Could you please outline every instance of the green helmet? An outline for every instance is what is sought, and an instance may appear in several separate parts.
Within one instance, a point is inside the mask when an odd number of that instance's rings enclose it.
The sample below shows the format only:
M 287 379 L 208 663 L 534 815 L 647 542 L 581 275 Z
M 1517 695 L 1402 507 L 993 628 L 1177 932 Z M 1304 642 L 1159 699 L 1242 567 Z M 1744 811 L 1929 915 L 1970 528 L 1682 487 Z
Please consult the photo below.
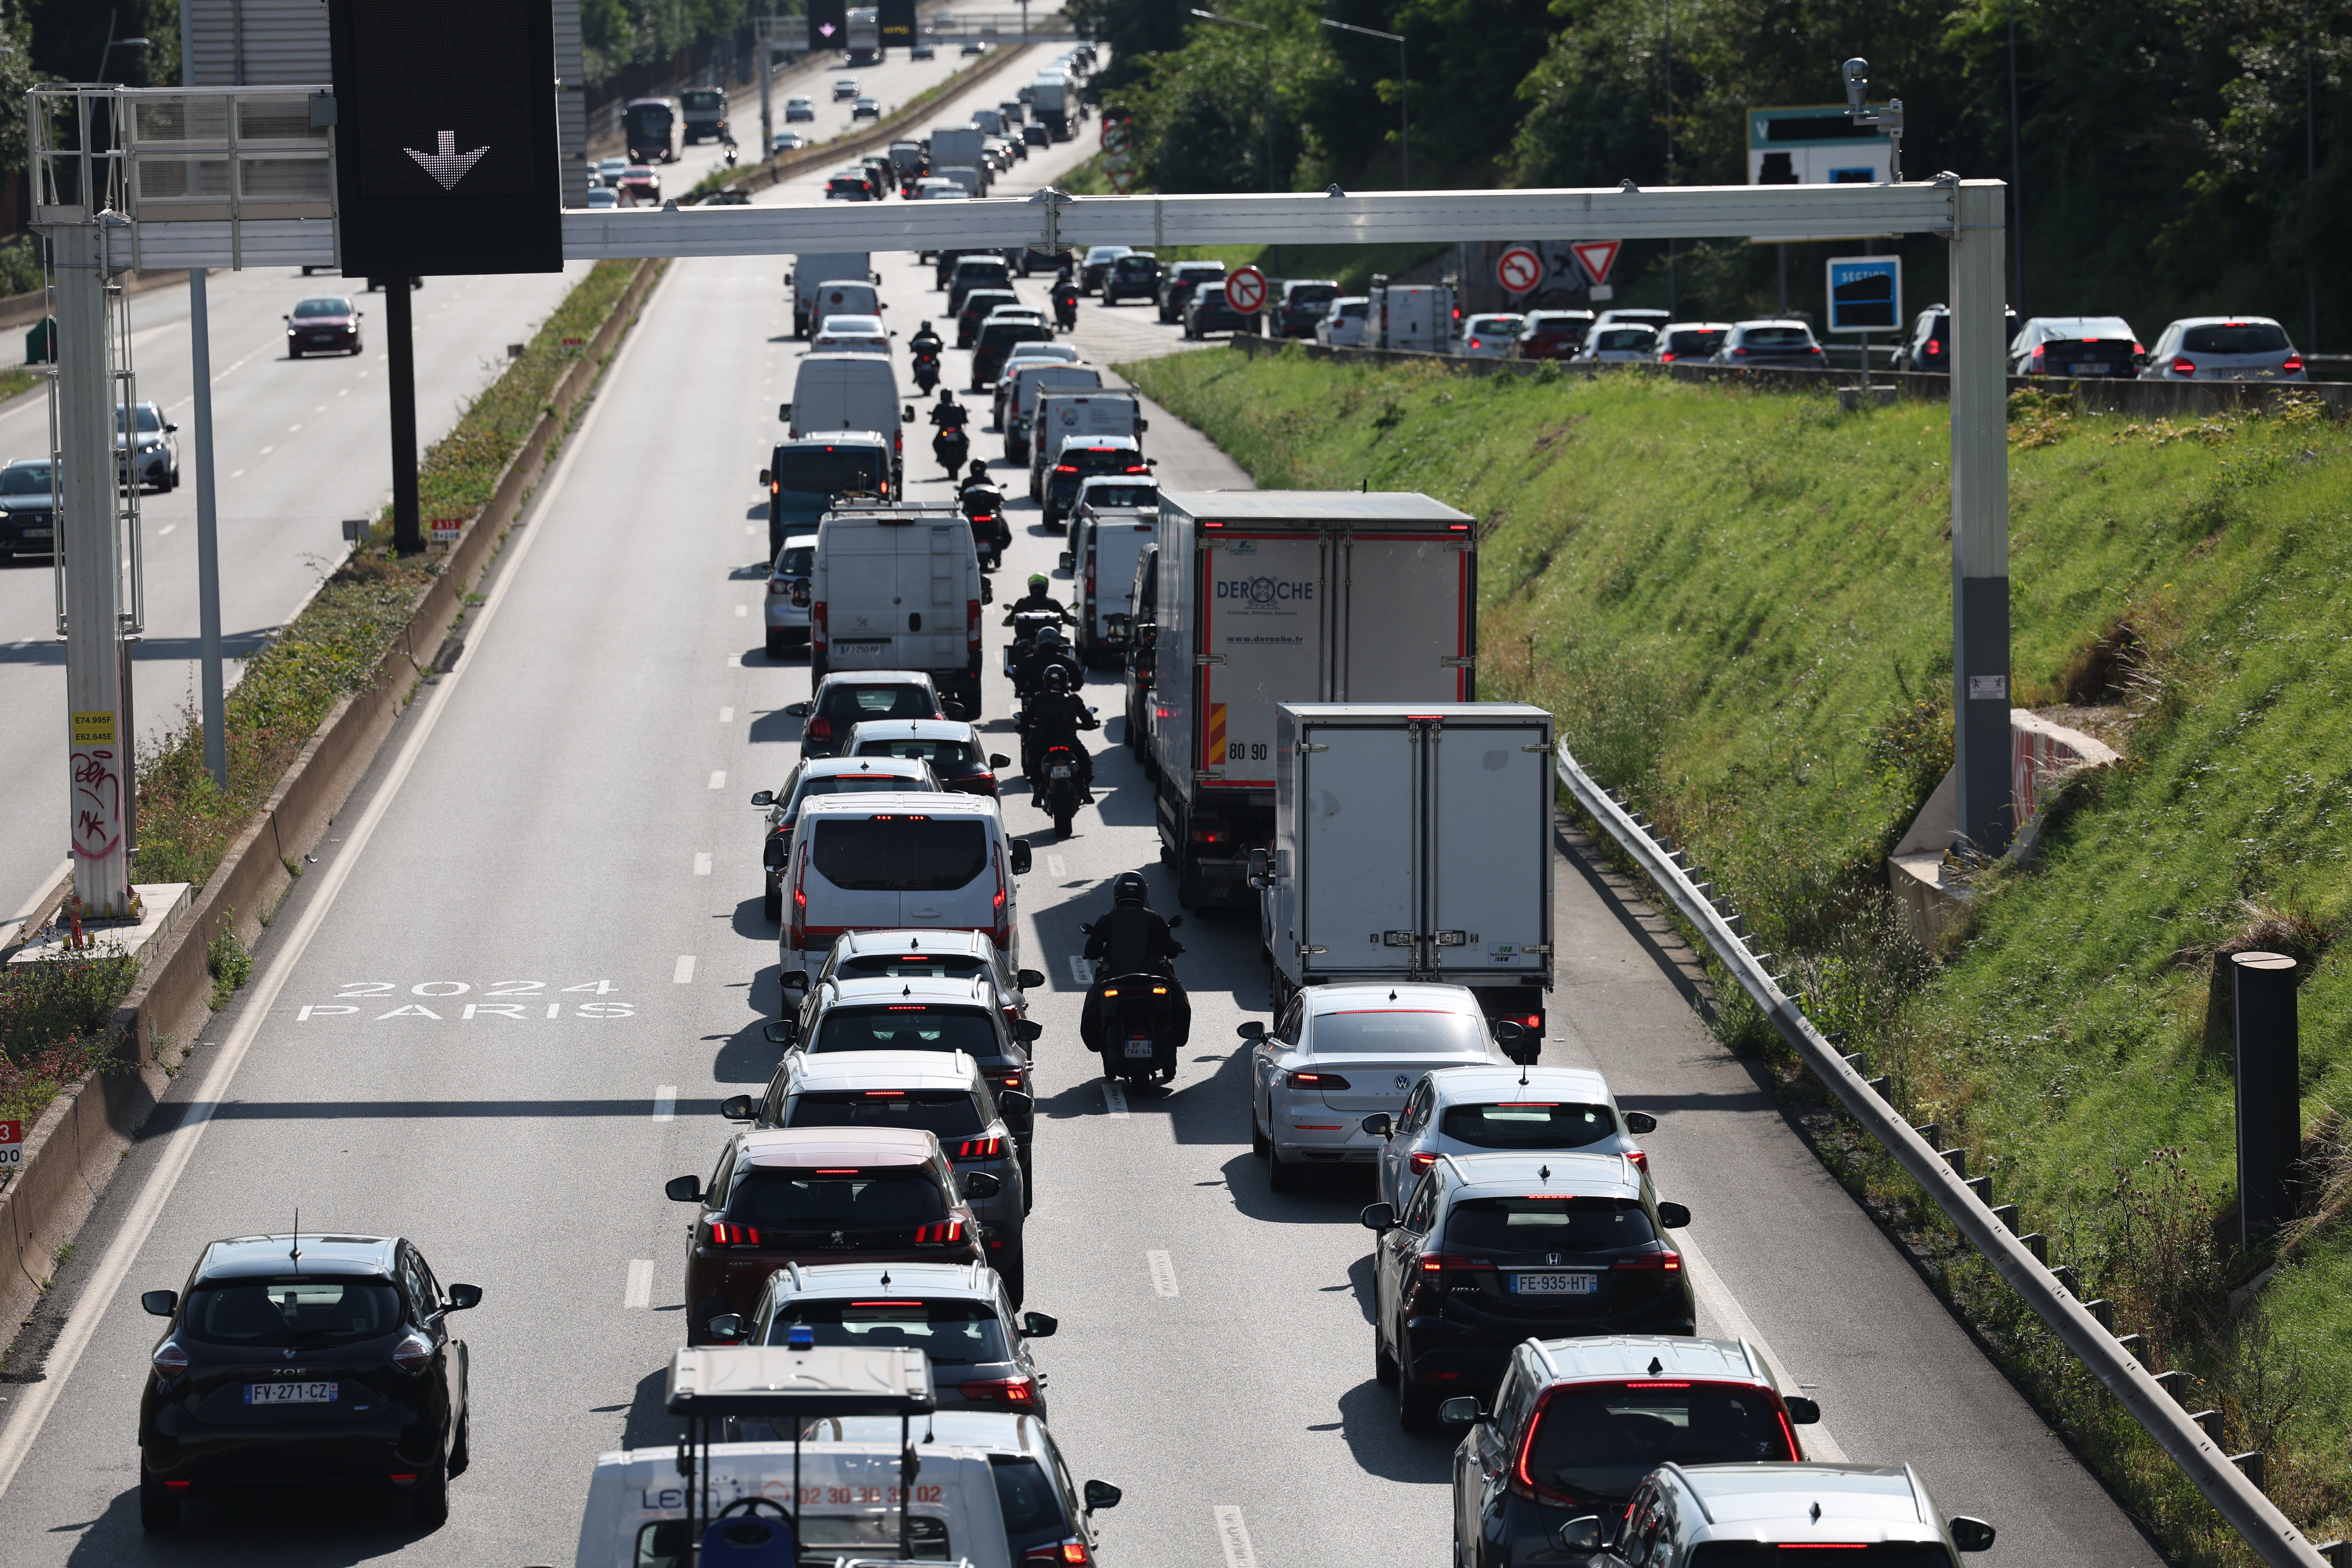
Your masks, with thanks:
M 1027 580 L 1027 585 L 1033 589 L 1041 590 L 1048 586 L 1048 579 L 1043 573 L 1030 574 Z

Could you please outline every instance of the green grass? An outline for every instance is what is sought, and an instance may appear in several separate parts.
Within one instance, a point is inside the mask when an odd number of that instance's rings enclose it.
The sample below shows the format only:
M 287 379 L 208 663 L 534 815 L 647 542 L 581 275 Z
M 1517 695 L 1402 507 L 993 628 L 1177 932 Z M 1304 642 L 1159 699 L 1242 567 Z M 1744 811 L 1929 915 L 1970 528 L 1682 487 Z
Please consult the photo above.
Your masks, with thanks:
M 62 1088 L 100 1062 L 110 1043 L 106 1026 L 136 977 L 136 964 L 115 949 L 100 948 L 91 952 L 37 964 L 11 965 L 0 972 L 0 1120 L 22 1121 L 28 1129 Z
M 1747 914 L 1763 946 L 1786 956 L 1811 1016 L 1888 1073 L 1914 1122 L 1934 1120 L 2095 1293 L 2117 1302 L 2120 1331 L 2148 1333 L 2155 1365 L 2189 1371 L 2190 1407 L 2222 1409 L 2229 1449 L 2263 1448 L 2273 1498 L 2322 1541 L 2352 1526 L 2352 973 L 2334 945 L 2352 910 L 2352 438 L 2309 403 L 2273 416 L 2140 424 L 2032 401 L 2011 410 L 2013 688 L 2018 701 L 2099 730 L 2129 761 L 2068 791 L 2036 868 L 1986 872 L 1969 928 L 1934 954 L 1909 942 L 1885 893 L 1885 856 L 1949 762 L 1948 416 L 1932 403 L 1844 415 L 1832 398 L 1677 384 L 1646 375 L 1470 378 L 1434 365 L 1361 366 L 1199 353 L 1123 367 L 1150 395 L 1212 436 L 1265 486 L 1423 489 L 1481 519 L 1481 694 L 1542 701 L 1594 773 L 1630 789 Z M 1832 1165 L 1889 1220 L 1928 1246 L 1957 1309 L 2184 1562 L 2252 1562 L 2231 1532 L 1887 1163 L 1842 1130 L 1745 1000 L 1723 986 L 1716 1026 L 1735 1047 L 1768 1056 Z M 2235 1200 L 2229 1037 L 2209 997 L 2215 953 L 2281 946 L 2307 961 L 2299 1005 L 2313 1195 L 2252 1310 L 2231 1316 L 2226 1292 L 2272 1258 L 2215 1247 L 2212 1226 Z
M 18 365 L 0 369 L 0 403 L 5 403 L 41 384 L 47 378 L 45 372 Z

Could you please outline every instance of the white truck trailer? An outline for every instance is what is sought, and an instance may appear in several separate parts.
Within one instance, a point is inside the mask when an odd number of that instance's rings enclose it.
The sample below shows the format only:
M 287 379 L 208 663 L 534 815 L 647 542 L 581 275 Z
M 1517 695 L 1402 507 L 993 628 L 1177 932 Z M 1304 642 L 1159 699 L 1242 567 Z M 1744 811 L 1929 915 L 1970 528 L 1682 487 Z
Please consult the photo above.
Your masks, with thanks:
M 1163 847 L 1179 872 L 1179 900 L 1187 907 L 1244 907 L 1255 897 L 1245 882 L 1250 849 L 1274 844 L 1278 705 L 1286 702 L 1465 702 L 1475 700 L 1476 544 L 1472 518 L 1416 492 L 1162 491 L 1152 615 L 1156 638 L 1147 769 L 1158 774 L 1157 819 Z
M 1476 994 L 1486 1015 L 1540 1035 L 1552 973 L 1552 715 L 1529 704 L 1475 703 L 1284 703 L 1276 705 L 1275 834 L 1271 848 L 1252 851 L 1251 881 L 1259 889 L 1261 938 L 1274 967 L 1276 1012 L 1301 987 L 1333 982 L 1425 982 L 1465 985 Z
M 830 281 L 857 281 L 876 286 L 880 280 L 872 267 L 869 253 L 810 253 L 794 255 L 793 268 L 784 275 L 784 282 L 793 300 L 793 335 L 803 338 L 810 336 L 822 322 L 817 297 L 821 285 Z
M 1454 289 L 1442 285 L 1376 285 L 1370 290 L 1368 344 L 1381 349 L 1444 353 L 1451 351 L 1460 314 Z

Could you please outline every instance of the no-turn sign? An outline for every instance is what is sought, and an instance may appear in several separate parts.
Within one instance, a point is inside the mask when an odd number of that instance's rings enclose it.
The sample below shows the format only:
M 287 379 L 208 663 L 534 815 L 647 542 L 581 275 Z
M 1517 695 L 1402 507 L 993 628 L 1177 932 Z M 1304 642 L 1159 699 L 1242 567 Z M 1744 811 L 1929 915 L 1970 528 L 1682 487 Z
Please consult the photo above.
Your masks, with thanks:
M 1255 314 L 1263 310 L 1266 302 L 1268 289 L 1266 277 L 1255 266 L 1244 266 L 1230 275 L 1225 281 L 1226 301 L 1236 310 L 1244 314 Z
M 1497 279 L 1507 293 L 1517 295 L 1530 292 L 1539 284 L 1545 272 L 1541 258 L 1533 250 L 1524 247 L 1512 247 L 1502 253 L 1496 264 Z

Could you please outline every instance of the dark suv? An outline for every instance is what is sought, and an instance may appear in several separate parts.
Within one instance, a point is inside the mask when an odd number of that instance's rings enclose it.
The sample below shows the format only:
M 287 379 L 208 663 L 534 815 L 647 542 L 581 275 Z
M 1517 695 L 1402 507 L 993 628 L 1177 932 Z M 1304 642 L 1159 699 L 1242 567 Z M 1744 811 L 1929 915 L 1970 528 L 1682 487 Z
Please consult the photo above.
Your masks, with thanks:
M 1379 1382 L 1397 1387 L 1401 1425 L 1412 1430 L 1430 1425 L 1445 1395 L 1480 1393 L 1501 1373 L 1517 1344 L 1530 1338 L 1628 1332 L 1695 1334 L 1696 1301 L 1681 1255 L 1665 1242 L 1664 1232 L 1689 1223 L 1686 1208 L 1654 1200 L 1645 1175 L 1624 1156 L 1564 1152 L 1439 1154 L 1399 1214 L 1385 1203 L 1365 1208 L 1361 1222 L 1374 1232 L 1374 1364 Z
M 991 288 L 1012 291 L 1011 269 L 1002 258 L 992 252 L 974 255 L 967 254 L 958 260 L 946 284 L 950 314 L 960 312 L 969 293 L 975 289 Z
M 208 1245 L 180 1292 L 150 1289 L 140 1298 L 144 1310 L 171 1322 L 152 1354 L 139 1415 L 141 1519 L 148 1531 L 176 1529 L 184 1503 L 216 1492 L 247 1499 L 255 1483 L 362 1487 L 407 1497 L 417 1522 L 436 1527 L 448 1516 L 447 1481 L 468 1467 L 468 1349 L 448 1331 L 447 1314 L 477 1306 L 483 1292 L 470 1284 L 442 1288 L 414 1244 L 398 1237 L 307 1234 L 233 1237 Z
M 1271 335 L 1280 338 L 1313 341 L 1318 324 L 1339 296 L 1338 284 L 1331 280 L 1293 280 L 1286 281 L 1269 312 L 1272 318 Z
M 1101 286 L 1103 305 L 1111 306 L 1130 298 L 1155 299 L 1158 293 L 1160 277 L 1160 263 L 1152 252 L 1137 250 L 1116 259 L 1105 272 Z
M 1657 1335 L 1609 1335 L 1551 1341 L 1530 1339 L 1515 1348 L 1491 1404 L 1465 1395 L 1444 1402 L 1446 1421 L 1470 1427 L 1454 1459 L 1455 1561 L 1475 1568 L 1559 1561 L 1556 1532 L 1570 1518 L 1591 1515 L 1615 1521 L 1644 1478 L 1660 1465 L 1800 1461 L 1805 1458 L 1792 1427 L 1819 1421 L 1819 1407 L 1809 1398 L 1783 1395 L 1764 1357 L 1746 1342 Z
M 0 561 L 18 553 L 52 554 L 54 548 L 56 520 L 50 461 L 44 459 L 16 459 L 0 468 Z

